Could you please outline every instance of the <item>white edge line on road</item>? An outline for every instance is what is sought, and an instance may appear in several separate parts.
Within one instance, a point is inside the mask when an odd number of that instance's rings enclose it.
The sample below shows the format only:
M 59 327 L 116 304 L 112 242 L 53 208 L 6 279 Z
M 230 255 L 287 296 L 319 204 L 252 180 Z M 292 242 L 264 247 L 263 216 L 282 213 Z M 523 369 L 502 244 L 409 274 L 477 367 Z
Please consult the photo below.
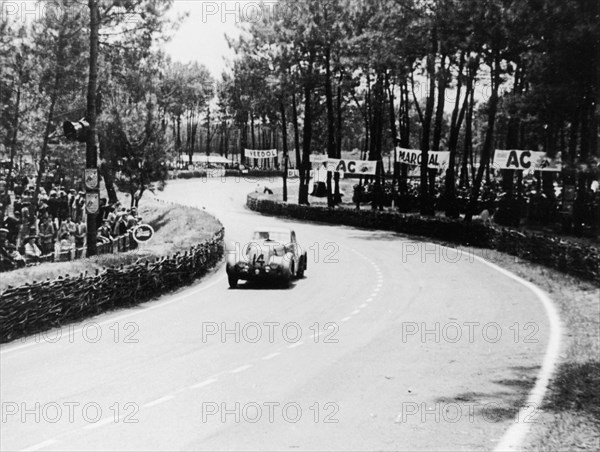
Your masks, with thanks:
M 472 257 L 530 289 L 537 297 L 544 307 L 549 320 L 550 328 L 548 344 L 541 368 L 537 376 L 536 382 L 529 394 L 525 405 L 520 408 L 517 419 L 524 420 L 529 416 L 531 406 L 540 407 L 543 401 L 547 387 L 558 362 L 561 346 L 560 342 L 563 334 L 563 329 L 559 314 L 554 304 L 548 295 L 536 285 L 497 265 L 471 253 Z M 494 451 L 518 451 L 530 427 L 530 422 L 521 421 L 511 425 L 502 437 L 496 447 Z M 447 249 L 459 251 L 459 249 L 442 246 Z
M 142 405 L 142 408 L 146 408 L 154 406 L 165 402 L 170 400 L 174 398 L 174 396 L 172 395 L 168 395 L 166 396 L 165 396 Z
M 84 427 L 84 429 L 89 430 L 101 427 L 102 426 L 115 422 L 114 417 L 108 417 L 104 419 L 94 423 L 92 423 Z
M 252 365 L 248 364 L 249 365 L 245 365 L 232 370 L 232 371 L 228 372 L 232 374 L 233 374 L 242 372 L 252 367 Z
M 158 302 L 157 304 L 140 309 L 130 308 L 126 308 L 126 312 L 119 316 L 104 320 L 99 322 L 94 322 L 98 325 L 102 325 L 115 322 L 126 318 L 146 312 L 164 307 L 196 294 L 214 286 L 224 280 L 225 276 L 224 273 L 214 281 L 205 285 L 201 285 L 203 281 L 199 281 L 200 287 L 193 289 L 189 289 L 184 293 L 173 299 L 162 302 Z M 5 355 L 20 350 L 28 348 L 32 346 L 47 343 L 44 341 L 37 342 L 31 342 L 21 345 L 13 347 L 0 349 L 0 356 Z M 83 327 L 68 333 L 71 334 L 77 334 L 83 330 Z M 149 303 L 156 300 L 150 300 L 145 303 Z M 108 310 L 106 314 L 111 314 Z M 143 303 L 137 306 L 143 306 Z
M 51 439 L 39 443 L 25 449 L 22 449 L 23 452 L 30 451 L 36 451 L 53 444 L 57 442 L 55 441 L 57 440 Z
M 217 379 L 215 378 L 211 378 L 191 386 L 192 389 L 195 389 L 207 386 L 217 381 Z

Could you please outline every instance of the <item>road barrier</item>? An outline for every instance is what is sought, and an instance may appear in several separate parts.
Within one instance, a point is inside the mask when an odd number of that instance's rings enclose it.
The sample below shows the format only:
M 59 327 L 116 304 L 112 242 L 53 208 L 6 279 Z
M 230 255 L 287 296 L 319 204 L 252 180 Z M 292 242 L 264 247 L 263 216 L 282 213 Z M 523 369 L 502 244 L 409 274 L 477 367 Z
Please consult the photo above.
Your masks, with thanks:
M 590 281 L 600 287 L 600 249 L 551 235 L 519 231 L 514 229 L 489 226 L 477 221 L 467 222 L 441 217 L 429 217 L 374 210 L 359 210 L 337 207 L 333 209 L 326 207 L 290 204 L 262 198 L 262 194 L 250 193 L 247 198 L 247 206 L 252 210 L 271 215 L 282 216 L 305 220 L 373 229 L 386 230 L 435 239 L 445 242 L 469 246 L 492 249 L 516 256 Z
M 189 251 L 159 258 L 152 262 L 146 261 L 119 267 L 108 268 L 101 272 L 97 270 L 95 275 L 82 274 L 75 277 L 66 275 L 53 281 L 38 282 L 8 289 L 0 295 L 0 343 L 9 342 L 18 338 L 40 332 L 107 311 L 136 305 L 188 284 L 203 275 L 220 261 L 223 255 L 223 244 L 224 228 L 215 233 L 212 239 L 191 247 Z

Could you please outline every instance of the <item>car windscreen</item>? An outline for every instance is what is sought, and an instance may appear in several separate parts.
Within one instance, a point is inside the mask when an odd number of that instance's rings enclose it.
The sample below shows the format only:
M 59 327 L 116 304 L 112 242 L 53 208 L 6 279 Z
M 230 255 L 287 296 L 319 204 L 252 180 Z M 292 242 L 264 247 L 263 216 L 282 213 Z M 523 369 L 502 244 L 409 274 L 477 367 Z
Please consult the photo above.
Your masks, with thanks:
M 290 239 L 290 235 L 286 232 L 274 231 L 255 231 L 254 233 L 253 240 L 268 240 L 275 241 L 280 243 L 285 244 L 289 243 Z

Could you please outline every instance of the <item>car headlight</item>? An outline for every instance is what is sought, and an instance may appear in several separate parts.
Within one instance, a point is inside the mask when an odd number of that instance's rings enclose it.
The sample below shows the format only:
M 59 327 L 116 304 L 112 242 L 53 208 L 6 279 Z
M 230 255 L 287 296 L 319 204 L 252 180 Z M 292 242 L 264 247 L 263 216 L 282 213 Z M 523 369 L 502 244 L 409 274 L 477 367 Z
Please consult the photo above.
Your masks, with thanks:
M 270 268 L 273 270 L 277 270 L 279 266 L 279 264 L 274 262 L 270 264 Z

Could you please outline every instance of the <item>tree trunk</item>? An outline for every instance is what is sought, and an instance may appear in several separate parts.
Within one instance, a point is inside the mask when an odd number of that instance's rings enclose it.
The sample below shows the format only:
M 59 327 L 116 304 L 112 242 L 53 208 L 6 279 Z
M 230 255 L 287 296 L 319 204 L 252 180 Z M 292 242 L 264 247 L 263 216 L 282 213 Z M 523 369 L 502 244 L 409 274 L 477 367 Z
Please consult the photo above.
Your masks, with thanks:
M 51 100 L 46 123 L 42 147 L 40 157 L 38 171 L 35 184 L 35 188 L 31 208 L 31 213 L 30 217 L 31 225 L 34 226 L 35 222 L 42 177 L 46 169 L 46 160 L 48 149 L 49 136 L 52 129 L 52 119 L 54 115 L 55 104 L 58 96 L 61 73 L 62 73 L 63 59 L 62 60 L 63 49 L 59 48 L 58 51 L 59 58 L 57 58 L 54 83 L 51 95 Z M 58 43 L 60 48 L 63 44 Z
M 287 184 L 288 158 L 287 132 L 287 127 L 285 107 L 283 99 L 280 102 L 281 121 L 282 133 L 283 160 L 284 165 L 283 180 L 283 201 L 287 202 L 288 195 Z
M 335 129 L 334 118 L 333 99 L 332 80 L 330 62 L 330 48 L 326 46 L 325 53 L 325 67 L 326 71 L 325 82 L 326 106 L 327 116 L 327 154 L 331 159 L 336 157 Z M 332 208 L 335 204 L 332 191 L 332 171 L 327 171 L 327 195 L 328 207 Z
M 298 115 L 296 99 L 296 95 L 294 92 L 292 95 L 292 116 L 294 132 L 294 143 L 295 151 L 296 169 L 300 169 L 301 161 L 301 155 L 299 135 Z
M 498 50 L 494 50 L 493 59 L 491 66 L 491 77 L 492 91 L 488 107 L 488 121 L 485 139 L 481 154 L 478 170 L 473 185 L 470 202 L 465 217 L 465 221 L 470 222 L 478 207 L 478 199 L 484 174 L 489 165 L 493 146 L 494 131 L 498 101 L 498 93 L 500 81 L 500 56 Z
M 391 137 L 393 146 L 392 147 L 392 151 L 394 155 L 394 160 L 392 182 L 392 192 L 393 202 L 396 202 L 396 192 L 397 182 L 399 177 L 398 170 L 398 164 L 397 166 L 395 147 L 399 144 L 397 128 L 396 123 L 396 115 L 394 101 L 394 85 L 389 83 L 389 80 L 386 74 L 386 82 L 388 94 L 389 102 L 389 113 Z
M 465 59 L 465 53 L 461 52 L 458 71 L 456 94 L 456 99 L 451 119 L 451 126 L 449 142 L 449 162 L 445 179 L 445 192 L 444 196 L 445 202 L 445 212 L 447 217 L 454 218 L 458 218 L 459 214 L 459 210 L 456 203 L 455 180 L 455 169 L 456 153 L 459 133 L 463 115 L 464 115 L 464 108 L 461 109 L 461 116 L 459 121 L 459 112 L 460 98 L 462 90 L 463 76 L 463 71 Z M 469 93 L 467 91 L 466 99 Z
M 371 101 L 372 108 L 371 133 L 371 140 L 369 154 L 369 160 L 373 161 L 377 161 L 381 160 L 382 148 L 383 122 L 384 90 L 384 76 L 383 71 L 376 74 L 375 83 L 373 89 L 373 93 Z M 372 208 L 375 209 L 383 210 L 384 199 L 383 201 L 384 194 L 382 180 L 385 176 L 384 172 L 383 165 L 378 165 L 378 170 L 375 179 Z
M 473 171 L 472 144 L 472 128 L 474 104 L 474 89 L 471 82 L 468 87 L 465 100 L 466 108 L 466 118 L 465 133 L 463 151 L 462 167 L 460 181 L 461 187 L 469 188 L 469 173 Z M 473 79 L 469 79 L 470 83 Z
M 435 99 L 435 58 L 437 46 L 436 32 L 434 30 L 432 34 L 432 50 L 430 54 L 427 58 L 427 65 L 429 80 L 429 90 L 423 120 L 422 129 L 421 150 L 422 152 L 420 170 L 420 185 L 421 191 L 420 195 L 421 207 L 421 215 L 434 215 L 434 210 L 428 184 L 428 152 L 430 148 L 430 131 Z
M 314 48 L 309 51 L 307 74 L 304 84 L 305 107 L 304 112 L 304 124 L 302 150 L 302 160 L 300 172 L 300 186 L 298 203 L 308 205 L 308 186 L 310 167 L 310 155 L 312 136 L 312 125 L 313 117 L 312 108 L 313 76 L 315 53 Z
M 337 125 L 336 130 L 337 134 L 336 139 L 336 158 L 341 159 L 342 139 L 342 94 L 341 89 L 342 75 L 340 75 L 339 83 L 337 89 Z M 340 192 L 340 184 L 339 186 L 340 177 L 339 173 L 334 173 L 334 203 L 337 204 L 341 203 L 342 199 Z
M 17 90 L 15 109 L 15 114 L 12 123 L 12 133 L 10 151 L 10 161 L 9 165 L 8 172 L 6 179 L 7 190 L 10 190 L 12 185 L 12 176 L 14 167 L 14 163 L 18 141 L 18 134 L 20 115 L 20 107 L 22 87 L 22 83 L 21 81 L 23 74 L 22 68 L 20 68 L 19 73 L 19 84 Z

